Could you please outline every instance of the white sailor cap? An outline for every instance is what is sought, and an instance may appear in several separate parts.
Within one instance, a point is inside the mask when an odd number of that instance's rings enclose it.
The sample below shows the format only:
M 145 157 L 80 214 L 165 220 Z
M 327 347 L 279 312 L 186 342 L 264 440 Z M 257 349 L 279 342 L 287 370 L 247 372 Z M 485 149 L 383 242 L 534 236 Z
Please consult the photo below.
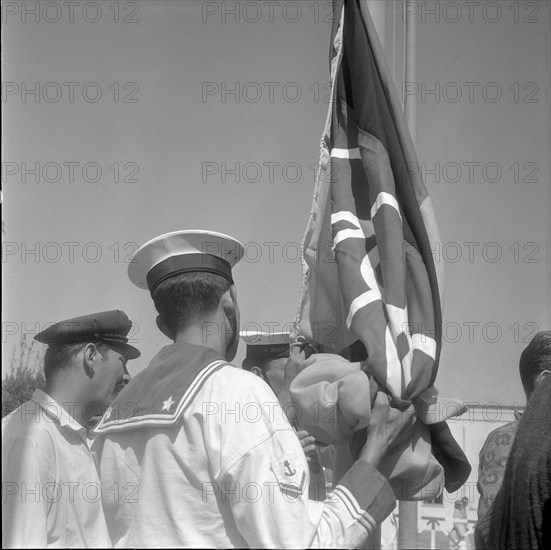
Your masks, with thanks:
M 183 273 L 196 272 L 204 272 L 217 274 L 225 278 L 233 284 L 231 271 L 234 265 L 242 258 L 244 251 L 243 245 L 234 238 L 220 233 L 204 230 L 184 230 L 164 234 L 148 241 L 137 250 L 130 261 L 128 269 L 128 276 L 133 283 L 143 289 L 149 289 L 151 294 L 159 284 L 169 278 Z
M 290 335 L 289 331 L 279 332 L 243 331 L 239 334 L 247 345 L 246 356 L 246 360 L 257 361 L 263 361 L 271 359 L 290 357 Z

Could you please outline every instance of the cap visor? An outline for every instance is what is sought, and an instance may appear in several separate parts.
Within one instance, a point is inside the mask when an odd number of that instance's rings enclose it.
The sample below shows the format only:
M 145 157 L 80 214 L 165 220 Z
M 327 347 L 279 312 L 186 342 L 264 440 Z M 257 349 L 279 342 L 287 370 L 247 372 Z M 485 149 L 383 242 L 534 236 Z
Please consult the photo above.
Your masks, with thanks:
M 125 355 L 128 360 L 136 359 L 136 358 L 140 357 L 141 353 L 138 349 L 131 345 L 126 343 L 117 342 L 106 340 L 104 340 L 112 349 L 120 353 Z

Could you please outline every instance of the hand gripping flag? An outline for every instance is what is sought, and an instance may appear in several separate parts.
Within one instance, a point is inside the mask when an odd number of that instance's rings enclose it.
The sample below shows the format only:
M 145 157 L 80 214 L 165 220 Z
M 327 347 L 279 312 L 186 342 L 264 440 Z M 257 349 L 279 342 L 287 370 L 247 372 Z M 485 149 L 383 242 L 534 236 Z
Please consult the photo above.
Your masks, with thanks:
M 471 467 L 444 420 L 466 410 L 461 402 L 441 408 L 434 385 L 441 347 L 442 320 L 441 305 L 443 274 L 431 255 L 439 238 L 431 201 L 420 176 L 415 151 L 381 46 L 364 0 L 334 0 L 331 59 L 331 102 L 321 143 L 320 158 L 312 209 L 302 245 L 303 257 L 303 286 L 296 324 L 298 332 L 308 340 L 321 343 L 326 350 L 347 355 L 362 347 L 365 363 L 342 364 L 342 358 L 328 354 L 315 355 L 291 384 L 291 394 L 304 412 L 322 406 L 335 422 L 326 422 L 304 413 L 301 426 L 326 443 L 358 442 L 356 436 L 368 425 L 374 387 L 381 386 L 400 408 L 413 401 L 418 421 L 407 441 L 403 441 L 385 458 L 391 471 L 389 478 L 399 500 L 422 500 L 435 497 L 444 487 L 453 492 L 466 481 Z M 334 466 L 344 472 L 352 456 Z M 369 380 L 358 369 L 373 378 Z
M 297 321 L 302 334 L 308 339 L 320 342 L 328 349 L 338 351 L 360 339 L 368 351 L 367 369 L 398 403 L 411 400 L 432 385 L 436 375 L 441 345 L 441 307 L 442 277 L 431 253 L 439 239 L 431 201 L 419 174 L 417 158 L 383 52 L 364 0 L 334 0 L 334 17 L 331 64 L 332 99 L 321 144 L 321 152 L 312 210 L 303 243 L 303 286 Z

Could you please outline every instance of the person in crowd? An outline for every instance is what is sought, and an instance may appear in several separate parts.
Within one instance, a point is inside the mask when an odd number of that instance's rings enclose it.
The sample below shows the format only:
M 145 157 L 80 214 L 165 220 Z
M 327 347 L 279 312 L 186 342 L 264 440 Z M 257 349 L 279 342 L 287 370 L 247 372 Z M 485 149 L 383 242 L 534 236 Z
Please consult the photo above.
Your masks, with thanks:
M 246 356 L 242 364 L 242 368 L 258 376 L 268 384 L 274 393 L 284 411 L 289 412 L 291 417 L 296 417 L 300 415 L 300 411 L 296 411 L 296 405 L 292 403 L 289 391 L 289 373 L 293 371 L 293 366 L 289 365 L 290 349 L 290 337 L 289 332 L 256 332 L 252 334 L 243 333 L 242 338 L 247 343 Z M 326 485 L 330 485 L 332 466 L 332 455 L 330 446 L 325 445 L 321 448 L 307 431 L 299 428 L 296 422 L 291 422 L 297 433 L 307 459 L 310 473 L 309 498 L 317 501 L 326 499 Z M 324 466 L 329 470 L 326 483 L 326 470 Z
M 476 548 L 508 550 L 524 549 L 539 550 L 551 548 L 551 376 L 545 376 L 535 388 L 521 417 L 499 491 L 487 514 L 476 524 L 475 537 Z
M 478 509 L 478 517 L 477 530 L 479 539 L 486 539 L 488 535 L 492 504 L 501 486 L 506 466 L 516 435 L 521 416 L 517 414 L 514 422 L 509 423 L 490 432 L 480 452 L 479 459 L 479 471 L 477 487 L 480 494 Z M 551 331 L 541 331 L 536 334 L 526 348 L 522 352 L 519 363 L 520 377 L 528 403 L 534 391 L 549 375 L 551 368 Z
M 103 413 L 128 380 L 127 361 L 139 357 L 140 352 L 127 341 L 131 323 L 124 311 L 114 310 L 69 319 L 55 324 L 35 336 L 36 340 L 48 345 L 44 360 L 46 387 L 35 391 L 32 398 L 2 420 L 2 477 L 3 489 L 2 546 L 13 548 L 74 548 L 111 546 L 101 503 L 101 487 L 87 429 L 92 418 Z
M 478 507 L 478 516 L 479 520 L 487 511 L 501 485 L 506 463 L 514 440 L 520 417 L 517 412 L 515 420 L 492 431 L 487 437 L 479 455 L 479 463 L 477 488 L 480 495 Z M 536 386 L 548 376 L 551 369 L 551 331 L 542 331 L 537 333 L 521 354 L 519 365 L 520 376 L 527 402 L 529 400 Z
M 116 546 L 235 547 L 289 548 L 319 546 L 358 547 L 395 505 L 394 494 L 378 468 L 395 440 L 412 426 L 413 410 L 402 413 L 390 407 L 388 396 L 380 391 L 375 400 L 367 440 L 360 456 L 324 502 L 308 500 L 309 468 L 299 440 L 270 388 L 257 376 L 231 365 L 238 343 L 240 313 L 232 269 L 242 256 L 245 248 L 233 238 L 209 231 L 177 231 L 152 239 L 138 249 L 129 265 L 129 277 L 138 287 L 149 290 L 158 313 L 157 326 L 173 343 L 162 348 L 143 371 L 124 389 L 95 428 L 102 486 L 137 484 L 140 492 L 129 499 L 116 498 L 107 490 L 101 491 L 112 541 Z M 306 354 L 298 345 L 290 351 L 294 361 L 300 363 Z M 137 410 L 128 411 L 128 403 L 137 403 Z
M 467 548 L 466 539 L 468 528 L 467 524 L 462 522 L 454 522 L 453 527 L 449 534 L 449 549 L 462 548 Z M 467 519 L 467 508 L 466 510 L 467 503 L 461 499 L 457 499 L 454 504 L 454 512 L 453 517 L 463 520 Z

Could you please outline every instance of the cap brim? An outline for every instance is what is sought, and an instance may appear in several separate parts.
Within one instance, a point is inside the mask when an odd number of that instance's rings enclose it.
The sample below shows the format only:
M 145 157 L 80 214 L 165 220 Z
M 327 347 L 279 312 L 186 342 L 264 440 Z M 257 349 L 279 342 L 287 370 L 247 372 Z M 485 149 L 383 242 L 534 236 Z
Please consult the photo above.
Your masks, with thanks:
M 109 347 L 118 352 L 125 355 L 128 360 L 136 359 L 141 356 L 141 352 L 138 349 L 131 345 L 126 343 L 118 342 L 107 340 L 103 340 Z
M 231 269 L 244 256 L 244 246 L 234 238 L 218 232 L 203 230 L 183 230 L 163 234 L 148 241 L 141 246 L 132 257 L 128 265 L 128 275 L 132 283 L 143 289 L 149 289 L 147 278 L 147 274 L 156 266 L 169 258 L 189 254 L 213 255 L 222 259 L 229 263 Z M 203 271 L 198 268 L 198 272 Z

